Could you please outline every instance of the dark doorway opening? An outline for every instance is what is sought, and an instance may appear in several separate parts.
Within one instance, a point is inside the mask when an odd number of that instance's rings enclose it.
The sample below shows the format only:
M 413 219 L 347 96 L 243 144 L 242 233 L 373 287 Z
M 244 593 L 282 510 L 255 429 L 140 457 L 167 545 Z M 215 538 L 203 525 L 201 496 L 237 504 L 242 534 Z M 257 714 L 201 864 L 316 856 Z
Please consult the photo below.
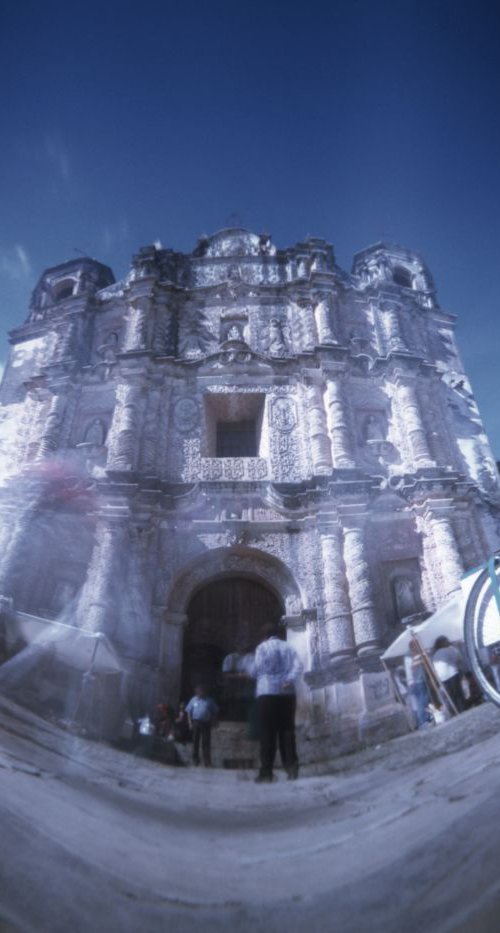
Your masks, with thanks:
M 225 577 L 207 584 L 194 595 L 188 607 L 188 620 L 184 641 L 181 699 L 186 700 L 191 697 L 197 684 L 203 683 L 217 702 L 221 712 L 220 719 L 232 721 L 241 721 L 245 719 L 245 699 L 253 690 L 252 684 L 224 674 L 222 668 L 224 657 L 233 653 L 245 654 L 253 652 L 259 642 L 261 628 L 267 622 L 278 625 L 283 614 L 283 609 L 278 599 L 267 587 L 252 579 L 239 577 Z

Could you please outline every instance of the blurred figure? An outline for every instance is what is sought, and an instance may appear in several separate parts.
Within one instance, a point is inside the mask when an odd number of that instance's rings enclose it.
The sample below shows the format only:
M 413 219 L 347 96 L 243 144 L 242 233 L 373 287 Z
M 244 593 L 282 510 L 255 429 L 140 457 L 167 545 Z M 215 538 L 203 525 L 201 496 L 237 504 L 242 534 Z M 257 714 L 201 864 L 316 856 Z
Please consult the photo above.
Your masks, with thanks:
M 415 714 L 417 723 L 417 730 L 432 720 L 428 712 L 428 707 L 431 702 L 431 698 L 426 677 L 424 663 L 419 644 L 415 638 L 411 638 L 409 645 L 409 652 L 404 661 L 407 685 L 411 701 L 412 708 Z
M 255 782 L 272 782 L 274 762 L 278 743 L 283 766 L 287 772 L 288 778 L 293 780 L 298 777 L 299 768 L 295 740 L 295 713 L 296 705 L 295 682 L 302 671 L 302 666 L 296 651 L 278 636 L 274 625 L 263 626 L 262 635 L 263 639 L 256 649 L 252 674 L 256 680 L 256 690 L 260 735 L 260 769 Z
M 173 715 L 172 711 L 168 705 L 164 703 L 157 705 L 154 717 L 154 723 L 156 735 L 161 738 L 166 738 L 171 731 L 173 723 Z
M 459 713 L 464 711 L 466 707 L 466 700 L 462 686 L 462 679 L 465 667 L 462 655 L 458 648 L 450 643 L 449 638 L 440 635 L 435 641 L 432 660 L 436 672 L 451 700 Z
M 174 720 L 171 736 L 172 739 L 181 744 L 185 744 L 190 741 L 191 735 L 188 714 L 186 710 L 186 704 L 182 701 L 179 705 L 178 713 Z

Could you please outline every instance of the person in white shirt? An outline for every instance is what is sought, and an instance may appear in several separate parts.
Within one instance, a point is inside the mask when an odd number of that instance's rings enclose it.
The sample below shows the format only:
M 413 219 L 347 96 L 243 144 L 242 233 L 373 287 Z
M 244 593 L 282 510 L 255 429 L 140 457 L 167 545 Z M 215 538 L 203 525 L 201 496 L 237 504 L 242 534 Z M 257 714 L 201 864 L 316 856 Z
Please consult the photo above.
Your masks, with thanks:
M 435 640 L 432 661 L 436 672 L 458 712 L 465 711 L 466 702 L 461 683 L 464 670 L 464 663 L 462 655 L 458 648 L 451 644 L 446 636 L 440 636 Z
M 256 782 L 272 782 L 274 762 L 278 744 L 282 761 L 289 779 L 297 779 L 299 768 L 295 739 L 295 713 L 296 705 L 295 682 L 302 671 L 302 666 L 297 654 L 291 646 L 279 638 L 274 626 L 265 626 L 262 631 L 263 639 L 256 649 L 252 674 L 255 678 L 260 730 L 260 770 L 256 778 Z

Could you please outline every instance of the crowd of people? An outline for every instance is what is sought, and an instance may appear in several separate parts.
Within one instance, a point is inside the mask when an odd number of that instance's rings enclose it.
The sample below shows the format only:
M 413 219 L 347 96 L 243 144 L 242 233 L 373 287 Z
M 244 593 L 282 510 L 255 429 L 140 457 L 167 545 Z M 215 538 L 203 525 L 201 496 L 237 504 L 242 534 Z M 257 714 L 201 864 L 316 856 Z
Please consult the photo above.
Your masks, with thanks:
M 274 779 L 274 766 L 278 747 L 283 766 L 290 781 L 298 778 L 299 768 L 295 737 L 296 682 L 303 669 L 295 649 L 282 639 L 274 625 L 263 626 L 260 642 L 253 655 L 246 653 L 242 664 L 235 656 L 223 666 L 225 676 L 251 684 L 250 693 L 254 693 L 254 701 L 247 706 L 249 718 L 253 721 L 260 746 L 260 768 L 255 780 L 260 783 L 271 783 Z M 211 767 L 211 731 L 218 721 L 219 707 L 204 684 L 198 684 L 192 697 L 175 710 L 167 704 L 159 704 L 152 716 L 145 715 L 137 721 L 137 737 L 140 749 L 146 754 L 152 754 L 159 743 L 163 745 L 192 742 L 192 765 Z

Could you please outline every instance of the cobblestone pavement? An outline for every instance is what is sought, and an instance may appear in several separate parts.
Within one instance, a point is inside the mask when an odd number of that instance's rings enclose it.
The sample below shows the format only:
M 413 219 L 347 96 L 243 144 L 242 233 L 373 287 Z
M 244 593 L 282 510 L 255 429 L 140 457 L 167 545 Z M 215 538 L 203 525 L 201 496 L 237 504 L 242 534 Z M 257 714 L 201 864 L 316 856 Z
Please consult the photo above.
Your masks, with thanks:
M 331 762 L 326 773 L 302 777 L 296 782 L 277 781 L 275 785 L 255 785 L 250 773 L 171 768 L 69 735 L 3 700 L 0 704 L 0 932 L 73 933 L 225 931 L 369 933 L 421 933 L 496 933 L 500 927 L 499 827 L 500 823 L 500 711 L 488 703 L 446 724 Z

